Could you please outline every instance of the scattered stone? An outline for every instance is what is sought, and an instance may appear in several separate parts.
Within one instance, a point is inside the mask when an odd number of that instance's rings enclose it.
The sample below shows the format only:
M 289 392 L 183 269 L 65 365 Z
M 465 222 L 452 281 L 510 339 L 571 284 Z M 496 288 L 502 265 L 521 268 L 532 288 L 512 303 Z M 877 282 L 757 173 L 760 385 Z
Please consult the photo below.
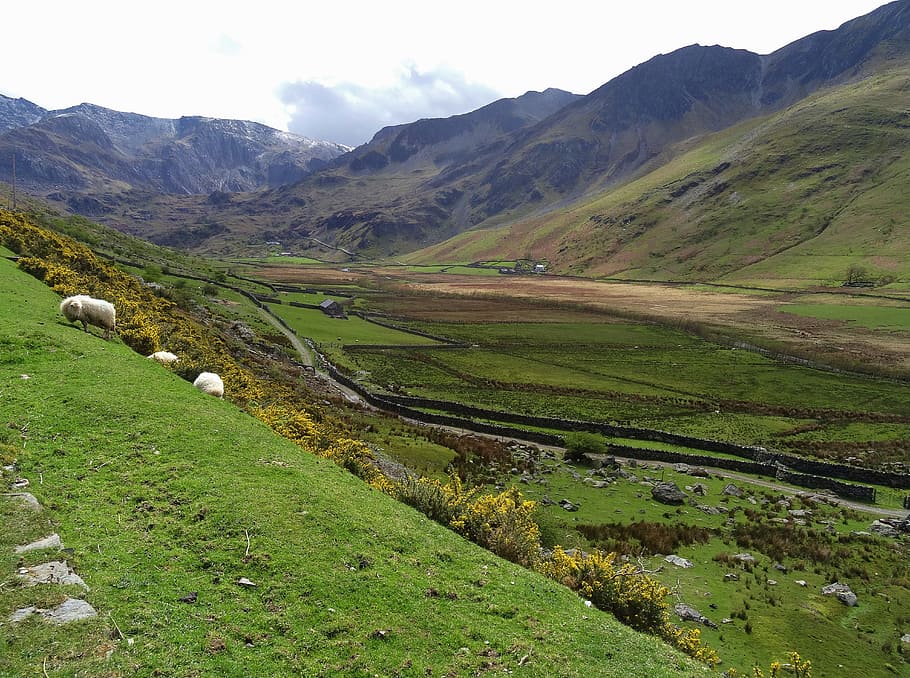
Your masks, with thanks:
M 686 559 L 676 555 L 669 555 L 665 557 L 666 561 L 679 567 L 686 568 L 690 568 L 694 566 L 694 564 Z
M 19 623 L 38 611 L 37 607 L 31 606 L 30 607 L 22 608 L 15 611 L 7 618 L 10 623 Z
M 541 499 L 540 503 L 545 506 L 553 505 L 557 504 L 553 500 L 549 498 L 549 496 L 545 494 Z
M 768 579 L 767 582 L 768 585 L 774 586 L 778 584 L 778 583 L 776 580 Z
M 755 564 L 757 562 L 754 556 L 748 553 L 740 553 L 732 556 L 733 559 L 743 563 Z
M 12 482 L 11 486 L 15 489 L 21 489 L 29 486 L 29 480 L 24 478 L 18 478 Z
M 806 587 L 807 586 L 807 582 L 804 580 L 796 580 L 795 583 L 800 586 L 802 587 Z
M 900 639 L 902 643 L 906 644 L 910 644 L 910 633 L 902 635 L 901 639 Z
M 194 603 L 197 601 L 198 593 L 197 591 L 193 591 L 177 599 L 179 602 L 190 603 Z
M 18 623 L 23 621 L 34 614 L 39 614 L 53 624 L 60 625 L 96 616 L 97 613 L 91 605 L 83 600 L 68 597 L 64 602 L 52 609 L 43 609 L 32 606 L 16 610 L 7 620 L 11 623 Z
M 703 512 L 709 515 L 719 515 L 721 512 L 719 508 L 706 505 L 697 505 L 697 508 Z
M 697 495 L 702 497 L 707 496 L 708 492 L 708 488 L 704 485 L 700 483 L 696 483 L 692 488 L 692 492 Z
M 679 617 L 685 621 L 692 621 L 703 624 L 711 628 L 717 629 L 717 625 L 692 607 L 683 603 L 679 603 L 675 606 L 674 610 Z
M 690 468 L 688 464 L 682 463 L 675 463 L 672 467 L 674 471 L 684 474 L 688 474 L 690 472 Z
M 687 497 L 679 487 L 674 482 L 658 482 L 652 489 L 652 497 L 656 500 L 665 504 L 678 505 L 684 503 Z
M 21 501 L 25 503 L 35 510 L 41 510 L 42 506 L 32 494 L 25 492 L 18 492 L 16 493 L 8 493 L 3 496 L 5 496 Z
M 19 568 L 18 576 L 25 581 L 25 586 L 33 586 L 46 583 L 53 584 L 76 585 L 82 587 L 88 592 L 89 588 L 85 583 L 65 561 L 53 561 L 29 567 Z
M 784 565 L 778 562 L 775 562 L 772 567 L 776 570 L 781 572 L 786 573 L 788 572 L 788 568 Z
M 708 470 L 702 467 L 694 467 L 690 469 L 689 474 L 690 475 L 697 477 L 707 478 L 711 476 Z
M 729 618 L 725 618 L 722 620 L 722 624 L 728 624 L 733 623 L 733 619 Z
M 566 499 L 559 500 L 559 506 L 561 506 L 564 510 L 572 512 L 579 510 L 579 506 L 574 504 L 570 501 Z
M 724 580 L 727 581 L 737 581 L 740 579 L 739 578 L 738 574 L 734 573 L 728 573 L 724 575 Z
M 742 498 L 744 495 L 743 491 L 734 484 L 730 483 L 723 488 L 722 493 L 723 495 L 732 496 L 738 498 Z
M 245 577 L 240 577 L 236 582 L 236 584 L 242 586 L 250 588 L 258 586 L 257 584 Z
M 849 607 L 852 607 L 856 605 L 858 601 L 856 594 L 852 591 L 848 585 L 836 582 L 822 588 L 822 595 L 835 595 L 841 602 Z
M 37 550 L 55 548 L 59 550 L 63 548 L 62 543 L 58 534 L 54 533 L 49 536 L 26 545 L 20 546 L 16 546 L 14 550 L 16 554 Z
M 881 520 L 875 520 L 870 527 L 870 531 L 884 537 L 898 537 L 900 534 L 899 530 L 889 523 Z
M 807 518 L 811 516 L 811 511 L 803 509 L 795 509 L 787 511 L 791 517 L 798 518 Z
M 44 617 L 52 623 L 59 625 L 97 616 L 97 612 L 90 604 L 83 600 L 71 598 L 69 598 L 55 608 L 42 613 Z

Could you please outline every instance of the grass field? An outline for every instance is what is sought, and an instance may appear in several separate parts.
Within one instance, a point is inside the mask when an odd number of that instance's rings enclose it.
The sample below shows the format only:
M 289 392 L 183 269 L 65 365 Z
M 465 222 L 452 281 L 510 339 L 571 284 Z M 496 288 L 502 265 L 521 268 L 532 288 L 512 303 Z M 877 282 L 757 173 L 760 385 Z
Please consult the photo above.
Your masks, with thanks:
M 904 306 L 883 306 L 840 304 L 789 304 L 781 308 L 782 312 L 808 317 L 854 323 L 859 326 L 875 330 L 893 330 L 910 331 L 910 307 Z

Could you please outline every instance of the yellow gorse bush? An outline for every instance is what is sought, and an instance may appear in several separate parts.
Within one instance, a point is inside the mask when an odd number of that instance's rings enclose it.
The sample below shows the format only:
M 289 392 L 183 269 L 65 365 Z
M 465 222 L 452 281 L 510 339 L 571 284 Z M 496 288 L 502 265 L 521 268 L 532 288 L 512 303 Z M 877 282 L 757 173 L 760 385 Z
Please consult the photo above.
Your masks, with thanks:
M 557 545 L 550 558 L 543 559 L 537 567 L 538 571 L 572 589 L 588 599 L 599 609 L 611 612 L 621 621 L 640 631 L 659 636 L 694 658 L 712 665 L 719 663 L 717 653 L 701 643 L 699 629 L 679 629 L 671 623 L 667 600 L 670 590 L 629 562 L 617 563 L 617 554 L 597 551 L 587 554 L 577 551 L 569 553 Z

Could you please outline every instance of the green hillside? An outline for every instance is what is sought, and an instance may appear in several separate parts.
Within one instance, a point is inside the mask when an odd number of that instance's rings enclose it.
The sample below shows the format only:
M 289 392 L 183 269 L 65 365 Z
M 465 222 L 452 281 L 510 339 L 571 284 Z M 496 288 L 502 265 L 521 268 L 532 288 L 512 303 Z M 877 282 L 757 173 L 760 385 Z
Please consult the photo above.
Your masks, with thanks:
M 905 94 L 910 83 L 910 69 L 903 67 L 821 92 L 780 113 L 747 122 L 707 138 L 692 138 L 676 149 L 676 156 L 644 176 L 594 197 L 582 205 L 494 229 L 468 231 L 448 241 L 402 259 L 411 263 L 465 262 L 492 258 L 527 257 L 549 261 L 551 271 L 586 275 L 665 280 L 695 280 L 799 286 L 840 285 L 853 269 L 873 283 L 905 285 L 910 277 L 910 233 L 906 219 L 907 195 L 904 188 L 910 175 L 910 133 Z
M 493 556 L 359 480 L 329 461 L 307 453 L 234 405 L 200 393 L 179 376 L 133 352 L 116 338 L 109 343 L 62 320 L 55 293 L 5 259 L 0 260 L 0 455 L 16 468 L 4 470 L 3 483 L 23 477 L 44 510 L 32 513 L 13 500 L 0 500 L 0 675 L 187 676 L 371 675 L 473 675 L 506 671 L 527 676 L 691 676 L 710 672 L 656 639 L 632 631 L 607 614 L 584 606 L 579 596 L 543 577 Z M 62 601 L 65 593 L 85 598 L 99 613 L 96 618 L 57 628 L 34 616 L 17 624 L 8 620 L 13 611 L 31 605 L 47 609 Z M 16 568 L 64 557 L 91 589 L 86 593 L 74 586 L 20 586 Z M 67 551 L 14 554 L 13 547 L 58 532 Z M 244 577 L 256 586 L 237 584 Z

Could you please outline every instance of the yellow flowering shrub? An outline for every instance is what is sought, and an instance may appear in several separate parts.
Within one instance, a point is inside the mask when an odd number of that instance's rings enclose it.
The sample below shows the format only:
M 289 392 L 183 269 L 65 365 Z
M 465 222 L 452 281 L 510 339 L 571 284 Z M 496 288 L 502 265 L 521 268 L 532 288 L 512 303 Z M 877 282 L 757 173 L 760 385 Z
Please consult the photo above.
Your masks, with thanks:
M 666 600 L 670 590 L 631 563 L 617 563 L 617 554 L 595 551 L 586 555 L 577 550 L 570 555 L 557 545 L 551 557 L 541 561 L 537 568 L 542 573 L 576 591 L 590 600 L 599 609 L 611 612 L 622 622 L 640 631 L 659 636 L 691 656 L 711 665 L 719 663 L 717 652 L 702 644 L 699 629 L 679 629 L 670 622 L 669 606 Z
M 517 488 L 512 487 L 496 495 L 484 495 L 466 504 L 460 514 L 451 521 L 452 529 L 507 560 L 529 567 L 539 560 L 540 550 L 540 531 L 533 514 L 536 503 L 532 501 L 525 501 Z

